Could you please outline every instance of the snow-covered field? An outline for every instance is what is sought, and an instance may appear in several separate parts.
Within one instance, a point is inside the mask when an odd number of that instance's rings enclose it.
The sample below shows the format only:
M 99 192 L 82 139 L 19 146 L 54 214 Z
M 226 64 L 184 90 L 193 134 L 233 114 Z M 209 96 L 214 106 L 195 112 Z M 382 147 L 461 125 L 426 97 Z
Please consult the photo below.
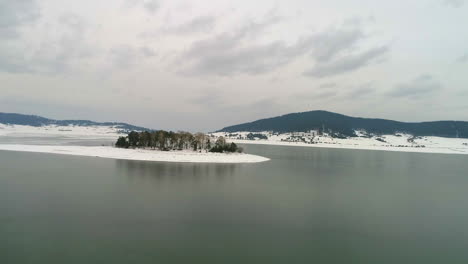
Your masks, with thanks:
M 256 138 L 252 140 L 245 139 L 250 132 L 236 132 L 230 133 L 220 132 L 210 134 L 216 137 L 223 136 L 236 143 L 247 144 L 254 144 L 277 145 L 310 147 L 333 148 L 378 150 L 408 152 L 431 153 L 456 154 L 468 154 L 468 139 L 458 138 L 428 137 L 414 137 L 408 134 L 386 135 L 377 136 L 373 135 L 367 135 L 365 132 L 357 131 L 358 137 L 352 137 L 343 139 L 330 137 L 326 135 L 322 136 L 296 136 L 292 133 L 286 133 L 280 134 L 268 132 L 257 132 L 252 134 L 262 134 L 269 139 L 262 139 Z
M 55 146 L 33 145 L 20 145 L 16 144 L 12 145 L 4 144 L 0 144 L 0 150 L 33 152 L 59 154 L 82 156 L 86 156 L 106 158 L 132 160 L 152 161 L 173 162 L 213 163 L 253 163 L 266 161 L 270 160 L 260 156 L 240 153 L 225 154 L 223 153 L 202 153 L 190 151 L 164 151 L 133 149 L 121 149 L 112 147 L 94 146 Z
M 0 150 L 33 152 L 97 157 L 117 159 L 172 162 L 216 163 L 252 163 L 270 160 L 259 156 L 241 153 L 226 154 L 222 153 L 202 153 L 190 151 L 170 151 L 166 152 L 154 150 L 128 149 L 121 149 L 108 146 L 101 146 L 104 141 L 107 145 L 111 142 L 115 142 L 119 136 L 126 135 L 121 133 L 120 129 L 114 127 L 104 126 L 47 126 L 37 127 L 17 125 L 8 125 L 0 124 Z M 92 146 L 79 145 L 86 142 Z
M 61 137 L 85 139 L 116 139 L 122 135 L 119 128 L 108 126 L 59 126 L 53 125 L 37 127 L 20 125 L 10 125 L 0 124 L 0 136 L 5 136 L 19 138 L 29 137 L 46 138 Z

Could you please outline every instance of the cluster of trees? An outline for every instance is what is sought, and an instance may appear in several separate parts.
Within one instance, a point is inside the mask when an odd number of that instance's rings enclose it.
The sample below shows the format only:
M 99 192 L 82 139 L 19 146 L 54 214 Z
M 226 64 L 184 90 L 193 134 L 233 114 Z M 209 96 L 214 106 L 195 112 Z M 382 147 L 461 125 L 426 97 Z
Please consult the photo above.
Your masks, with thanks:
M 249 140 L 255 140 L 255 138 L 261 139 L 268 140 L 268 137 L 266 135 L 259 133 L 250 133 L 248 134 L 247 134 L 246 138 Z
M 224 152 L 242 152 L 242 148 L 238 147 L 235 143 L 228 144 L 223 137 L 219 137 L 215 142 L 211 142 L 212 138 L 211 138 L 205 134 L 201 133 L 192 134 L 188 132 L 176 132 L 160 130 L 151 132 L 147 131 L 140 132 L 132 131 L 125 137 L 119 137 L 115 145 L 116 147 L 123 148 L 146 148 L 162 150 L 163 151 L 191 149 L 195 151 Z

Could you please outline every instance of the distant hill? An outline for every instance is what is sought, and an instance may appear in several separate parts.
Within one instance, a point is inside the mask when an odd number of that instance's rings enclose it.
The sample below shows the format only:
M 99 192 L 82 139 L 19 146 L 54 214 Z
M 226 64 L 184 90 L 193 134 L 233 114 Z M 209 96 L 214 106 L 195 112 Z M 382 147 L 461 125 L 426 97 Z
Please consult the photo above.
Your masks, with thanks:
M 66 126 L 70 125 L 83 126 L 111 126 L 116 127 L 123 130 L 136 130 L 140 131 L 147 130 L 151 130 L 146 128 L 132 125 L 126 123 L 114 122 L 96 122 L 88 120 L 56 120 L 34 115 L 26 115 L 14 113 L 0 113 L 0 123 L 4 124 L 19 125 L 35 126 L 36 127 L 50 125 Z
M 326 131 L 338 136 L 355 136 L 354 130 L 364 130 L 369 133 L 378 134 L 384 134 L 407 133 L 416 136 L 427 136 L 452 137 L 468 138 L 468 122 L 460 121 L 442 121 L 413 123 L 388 120 L 353 117 L 325 111 L 308 111 L 310 112 L 295 113 L 259 120 L 253 122 L 236 125 L 223 128 L 218 132 L 231 132 L 248 131 L 252 132 L 271 131 L 280 133 L 295 132 L 304 132 L 309 130 L 313 130 Z

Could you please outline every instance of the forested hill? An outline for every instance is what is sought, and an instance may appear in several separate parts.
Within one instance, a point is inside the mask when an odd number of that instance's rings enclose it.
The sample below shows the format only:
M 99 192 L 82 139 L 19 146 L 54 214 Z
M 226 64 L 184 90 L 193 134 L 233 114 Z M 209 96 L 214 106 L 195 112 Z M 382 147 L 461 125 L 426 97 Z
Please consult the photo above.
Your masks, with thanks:
M 111 126 L 116 127 L 123 130 L 132 130 L 145 131 L 150 129 L 142 127 L 131 125 L 126 123 L 114 122 L 97 122 L 86 120 L 59 120 L 49 119 L 44 117 L 32 115 L 26 115 L 14 113 L 0 113 L 0 124 L 23 125 L 39 127 L 40 126 L 52 125 L 65 126 L 71 125 L 82 126 Z
M 223 128 L 218 132 L 231 132 L 248 131 L 252 132 L 271 131 L 280 133 L 295 132 L 304 132 L 310 130 L 316 130 L 330 132 L 338 135 L 349 136 L 355 136 L 354 130 L 366 130 L 368 133 L 383 134 L 408 133 L 416 136 L 431 136 L 468 138 L 468 122 L 460 121 L 442 121 L 413 123 L 403 122 L 381 119 L 375 119 L 352 117 L 340 114 L 324 111 L 309 111 L 311 112 L 294 113 L 276 117 L 258 120 L 253 122 L 236 125 Z

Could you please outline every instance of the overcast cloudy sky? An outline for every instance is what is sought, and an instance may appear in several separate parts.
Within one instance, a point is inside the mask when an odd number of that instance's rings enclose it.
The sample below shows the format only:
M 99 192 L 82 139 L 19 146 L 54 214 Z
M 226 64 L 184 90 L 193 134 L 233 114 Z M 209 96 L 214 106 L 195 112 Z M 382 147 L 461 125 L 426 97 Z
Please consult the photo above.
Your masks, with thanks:
M 172 0 L 0 0 L 0 112 L 15 112 L 40 115 L 60 119 L 89 119 L 101 121 L 124 121 L 153 128 L 207 131 L 242 122 L 286 113 L 322 109 L 357 116 L 378 117 L 408 121 L 449 119 L 468 120 L 468 0 L 414 0 L 410 1 L 340 0 L 317 1 L 311 0 L 267 0 L 245 1 L 212 0 L 194 1 Z

